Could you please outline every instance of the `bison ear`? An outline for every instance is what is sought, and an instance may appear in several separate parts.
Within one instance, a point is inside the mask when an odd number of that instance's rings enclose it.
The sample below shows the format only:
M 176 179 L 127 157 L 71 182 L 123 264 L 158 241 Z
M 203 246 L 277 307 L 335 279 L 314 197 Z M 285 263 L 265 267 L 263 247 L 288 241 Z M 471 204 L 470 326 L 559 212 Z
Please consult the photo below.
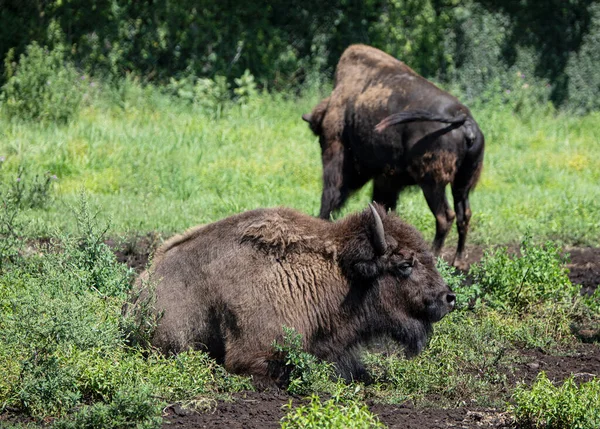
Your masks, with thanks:
M 380 216 L 378 212 L 373 205 L 369 203 L 373 218 L 371 225 L 371 238 L 372 244 L 376 254 L 380 256 L 386 253 L 387 248 L 387 244 L 385 238 L 385 233 L 382 221 Z
M 306 113 L 308 114 L 303 114 L 302 117 L 303 120 L 309 123 L 311 123 L 312 118 L 312 114 L 310 114 Z

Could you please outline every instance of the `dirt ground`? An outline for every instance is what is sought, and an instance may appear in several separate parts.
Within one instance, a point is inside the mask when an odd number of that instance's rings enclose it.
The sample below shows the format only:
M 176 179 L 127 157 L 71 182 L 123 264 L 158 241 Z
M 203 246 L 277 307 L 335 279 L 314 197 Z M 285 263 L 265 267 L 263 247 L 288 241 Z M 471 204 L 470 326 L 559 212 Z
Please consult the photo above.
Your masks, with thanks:
M 238 428 L 243 429 L 278 428 L 280 420 L 286 412 L 282 407 L 292 401 L 294 405 L 303 403 L 301 398 L 291 396 L 283 392 L 265 391 L 267 392 L 246 392 L 234 395 L 232 402 L 217 402 L 208 412 L 199 414 L 187 411 L 177 406 L 166 408 L 163 428 Z M 474 428 L 516 428 L 507 413 L 493 409 L 485 409 L 466 405 L 451 409 L 438 409 L 434 408 L 416 409 L 409 403 L 395 405 L 368 403 L 370 410 L 377 415 L 382 422 L 391 428 L 419 429 Z M 546 354 L 543 350 L 522 351 L 523 362 L 515 364 L 508 376 L 512 385 L 521 382 L 532 383 L 540 371 L 544 371 L 551 380 L 560 381 L 574 374 L 584 382 L 600 374 L 600 347 L 596 344 L 581 344 L 578 350 L 566 356 L 554 356 Z
M 295 404 L 303 403 L 301 398 L 293 397 L 281 391 L 267 391 L 263 392 L 246 392 L 234 395 L 232 401 L 214 403 L 209 412 L 201 413 L 188 412 L 177 405 L 164 409 L 164 428 L 279 428 L 279 421 L 285 413 L 282 407 L 291 401 Z M 371 403 L 370 408 L 389 428 L 420 429 L 457 428 L 514 428 L 514 425 L 505 413 L 492 409 L 483 409 L 467 405 L 452 409 L 417 409 L 410 404 L 390 405 Z M 600 374 L 600 347 L 598 343 L 592 344 L 581 343 L 577 350 L 565 356 L 554 356 L 546 354 L 543 350 L 523 350 L 519 352 L 522 359 L 506 374 L 510 384 L 524 381 L 531 384 L 540 371 L 545 371 L 551 380 L 560 381 L 575 373 L 584 381 L 595 375 Z M 580 247 L 571 247 L 564 250 L 570 254 L 569 275 L 571 282 L 582 285 L 582 293 L 591 293 L 600 283 L 600 248 Z M 137 237 L 124 244 L 111 243 L 120 261 L 126 263 L 139 272 L 146 266 L 150 254 L 160 242 L 155 235 Z M 469 264 L 479 261 L 483 254 L 484 248 L 479 246 L 469 246 L 467 253 L 467 260 Z M 449 248 L 443 256 L 449 260 L 452 249 Z

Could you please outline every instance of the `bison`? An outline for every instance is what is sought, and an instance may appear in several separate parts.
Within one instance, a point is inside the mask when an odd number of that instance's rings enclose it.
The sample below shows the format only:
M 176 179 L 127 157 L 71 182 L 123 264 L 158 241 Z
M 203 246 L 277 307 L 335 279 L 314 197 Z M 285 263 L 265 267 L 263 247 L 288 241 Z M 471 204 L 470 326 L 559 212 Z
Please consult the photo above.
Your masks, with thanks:
M 436 270 L 434 259 L 418 231 L 381 207 L 372 207 L 332 223 L 286 208 L 260 209 L 239 214 L 208 225 L 197 227 L 164 243 L 157 251 L 152 264 L 137 280 L 137 291 L 150 279 L 155 285 L 155 310 L 162 315 L 151 340 L 152 345 L 167 353 L 177 353 L 190 348 L 204 350 L 231 372 L 254 375 L 259 383 L 285 383 L 283 357 L 274 352 L 273 341 L 283 338 L 283 326 L 293 328 L 302 335 L 304 349 L 322 359 L 334 363 L 340 375 L 348 380 L 368 377 L 358 357 L 358 348 L 374 338 L 388 336 L 403 344 L 408 355 L 415 355 L 425 346 L 432 324 L 451 311 L 455 303 L 455 296 Z
M 467 108 L 454 97 L 419 75 L 402 62 L 379 50 L 365 45 L 351 45 L 342 55 L 336 69 L 335 86 L 330 96 L 319 103 L 311 113 L 302 116 L 319 138 L 322 152 L 323 176 L 323 188 L 319 218 L 329 219 L 332 212 L 340 208 L 351 192 L 360 188 L 370 179 L 374 179 L 373 200 L 384 205 L 386 209 L 395 210 L 400 190 L 410 185 L 419 185 L 436 220 L 436 232 L 433 244 L 434 254 L 438 256 L 455 217 L 459 236 L 457 250 L 453 263 L 457 266 L 463 266 L 464 249 L 471 215 L 468 196 L 478 180 L 482 168 L 484 151 L 484 136 Z M 450 208 L 446 197 L 445 188 L 450 182 L 454 201 L 454 211 Z

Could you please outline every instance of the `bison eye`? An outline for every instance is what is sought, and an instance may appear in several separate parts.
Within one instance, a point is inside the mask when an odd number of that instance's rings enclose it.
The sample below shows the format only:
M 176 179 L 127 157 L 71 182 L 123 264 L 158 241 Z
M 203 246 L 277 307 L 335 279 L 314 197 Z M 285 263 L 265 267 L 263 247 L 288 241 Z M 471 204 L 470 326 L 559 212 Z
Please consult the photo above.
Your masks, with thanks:
M 395 266 L 395 270 L 398 274 L 400 276 L 404 278 L 408 278 L 411 275 L 413 267 L 413 263 L 409 261 L 405 261 Z

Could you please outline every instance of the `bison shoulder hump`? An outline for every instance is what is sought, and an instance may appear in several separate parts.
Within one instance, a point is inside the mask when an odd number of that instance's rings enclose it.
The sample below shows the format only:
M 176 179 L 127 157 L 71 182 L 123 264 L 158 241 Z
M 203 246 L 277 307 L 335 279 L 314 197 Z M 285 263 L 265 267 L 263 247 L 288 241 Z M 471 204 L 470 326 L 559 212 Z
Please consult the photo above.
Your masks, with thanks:
M 309 228 L 303 225 L 299 225 L 277 213 L 270 213 L 260 218 L 245 222 L 239 225 L 239 231 L 242 243 L 250 243 L 262 251 L 279 256 L 282 256 L 289 253 L 316 253 L 335 256 L 336 253 L 335 246 L 332 242 L 321 237 L 318 231 L 313 231 Z

